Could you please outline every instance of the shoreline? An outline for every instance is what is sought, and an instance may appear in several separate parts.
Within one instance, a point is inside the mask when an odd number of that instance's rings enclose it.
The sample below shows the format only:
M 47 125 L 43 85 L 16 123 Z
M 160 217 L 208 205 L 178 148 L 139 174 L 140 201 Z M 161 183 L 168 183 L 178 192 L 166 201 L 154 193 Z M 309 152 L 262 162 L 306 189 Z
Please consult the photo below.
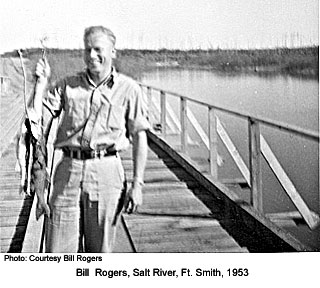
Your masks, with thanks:
M 260 49 L 248 50 L 223 50 L 219 49 L 203 50 L 169 50 L 165 49 L 157 50 L 143 50 L 127 49 L 117 50 L 117 57 L 114 63 L 115 67 L 121 72 L 135 79 L 139 79 L 143 73 L 157 69 L 192 69 L 203 70 L 232 75 L 236 75 L 242 73 L 268 77 L 278 75 L 285 75 L 309 79 L 319 80 L 319 46 L 311 46 L 313 47 L 291 48 Z M 83 49 L 47 49 L 48 60 L 55 72 L 54 78 L 60 78 L 70 74 L 76 73 L 84 68 L 83 53 Z M 41 48 L 30 48 L 23 51 L 24 57 L 30 60 L 31 64 L 34 66 L 42 54 Z M 17 51 L 11 51 L 0 55 L 4 58 L 9 57 L 18 57 Z
M 288 76 L 319 81 L 318 71 L 314 69 L 305 69 L 301 70 L 289 71 L 283 70 L 278 67 L 269 66 L 251 67 L 242 67 L 238 69 L 231 69 L 227 70 L 227 69 L 222 70 L 216 69 L 212 67 L 200 66 L 193 65 L 175 66 L 154 66 L 150 65 L 143 73 L 146 73 L 150 71 L 159 70 L 164 70 L 168 69 L 172 70 L 176 69 L 177 70 L 189 70 L 210 71 L 216 73 L 227 75 L 235 75 L 244 74 L 255 75 L 259 77 L 271 77 L 280 75 L 284 76 Z

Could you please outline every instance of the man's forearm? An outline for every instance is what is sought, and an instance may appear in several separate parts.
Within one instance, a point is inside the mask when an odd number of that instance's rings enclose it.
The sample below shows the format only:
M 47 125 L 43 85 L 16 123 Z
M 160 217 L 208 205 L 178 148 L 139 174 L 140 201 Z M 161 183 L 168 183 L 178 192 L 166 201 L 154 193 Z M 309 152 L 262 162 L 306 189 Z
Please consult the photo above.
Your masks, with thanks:
M 134 163 L 133 164 L 134 168 L 133 172 L 134 180 L 134 185 L 140 183 L 138 182 L 143 182 L 144 176 L 144 172 L 146 164 L 147 158 L 148 147 L 147 140 L 146 132 L 144 131 L 140 131 L 134 135 L 133 140 L 133 159 Z
M 48 85 L 46 81 L 41 81 L 43 82 L 37 81 L 37 83 L 35 89 L 34 97 L 31 108 L 33 108 L 36 115 L 38 115 L 41 119 L 42 113 L 42 101 L 44 93 L 47 91 L 47 87 Z
M 51 74 L 51 70 L 48 62 L 46 58 L 41 58 L 43 59 L 39 59 L 38 63 L 37 63 L 35 72 L 37 77 L 36 85 L 35 90 L 33 101 L 31 107 L 32 108 L 33 108 L 35 114 L 39 116 L 41 119 L 42 113 L 42 99 L 44 94 L 47 90 L 48 89 L 48 85 Z

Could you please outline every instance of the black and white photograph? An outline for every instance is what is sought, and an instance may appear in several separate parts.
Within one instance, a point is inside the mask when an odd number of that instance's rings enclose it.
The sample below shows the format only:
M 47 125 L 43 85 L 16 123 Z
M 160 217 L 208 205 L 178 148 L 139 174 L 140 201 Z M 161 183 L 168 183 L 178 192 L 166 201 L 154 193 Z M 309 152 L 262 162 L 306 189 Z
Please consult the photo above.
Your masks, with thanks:
M 319 0 L 99 0 L 11 0 L 2 2 L 0 41 L 0 263 L 4 278 L 13 281 L 18 268 L 17 287 L 24 284 L 25 278 L 40 271 L 49 288 L 63 283 L 64 279 L 87 286 L 90 281 L 99 285 L 120 284 L 147 287 L 151 285 L 172 286 L 189 284 L 249 287 L 265 280 L 276 286 L 280 283 L 294 287 L 305 285 L 305 278 L 316 279 L 316 266 L 314 262 L 320 255 L 319 126 Z

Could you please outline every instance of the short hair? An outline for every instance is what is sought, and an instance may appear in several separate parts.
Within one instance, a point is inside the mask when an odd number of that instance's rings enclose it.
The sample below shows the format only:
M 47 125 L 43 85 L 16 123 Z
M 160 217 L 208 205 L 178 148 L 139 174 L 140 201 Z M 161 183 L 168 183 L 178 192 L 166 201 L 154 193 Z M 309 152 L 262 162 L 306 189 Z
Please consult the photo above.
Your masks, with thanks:
M 100 32 L 106 35 L 109 39 L 113 45 L 114 46 L 115 46 L 116 40 L 116 38 L 113 32 L 109 29 L 103 26 L 92 26 L 85 29 L 84 34 L 83 40 L 86 41 L 87 37 L 92 34 L 94 34 L 98 32 Z

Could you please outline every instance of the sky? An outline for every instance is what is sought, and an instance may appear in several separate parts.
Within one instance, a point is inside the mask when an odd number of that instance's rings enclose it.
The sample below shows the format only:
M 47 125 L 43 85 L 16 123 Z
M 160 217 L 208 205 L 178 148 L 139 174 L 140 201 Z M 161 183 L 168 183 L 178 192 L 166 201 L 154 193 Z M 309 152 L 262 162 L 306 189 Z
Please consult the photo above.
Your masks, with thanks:
M 154 49 L 166 48 L 170 49 L 225 48 L 268 48 L 279 46 L 295 47 L 306 45 L 319 45 L 319 5 L 318 0 L 89 0 L 8 0 L 2 7 L 0 14 L 0 53 L 20 48 L 41 47 L 40 40 L 46 38 L 45 46 L 63 48 L 83 48 L 82 38 L 84 28 L 93 25 L 104 25 L 113 30 L 117 37 L 117 48 Z

